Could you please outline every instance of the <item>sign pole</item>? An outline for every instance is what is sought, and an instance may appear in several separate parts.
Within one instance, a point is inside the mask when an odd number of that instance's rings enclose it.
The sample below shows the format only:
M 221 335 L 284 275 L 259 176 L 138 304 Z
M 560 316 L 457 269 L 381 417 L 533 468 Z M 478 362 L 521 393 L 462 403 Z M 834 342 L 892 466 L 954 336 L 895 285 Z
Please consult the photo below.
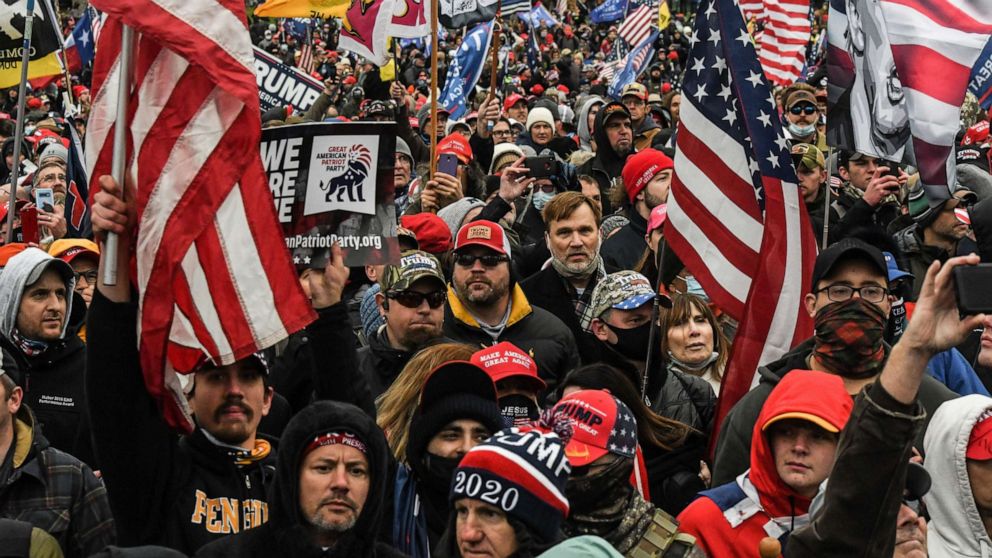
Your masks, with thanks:
M 438 4 L 439 0 L 431 0 L 431 7 L 431 105 L 430 112 L 431 118 L 430 141 L 430 178 L 433 179 L 436 172 L 436 151 L 437 147 L 438 111 L 438 67 L 438 20 L 439 16 L 438 11 Z
M 13 159 L 10 175 L 10 185 L 8 205 L 6 243 L 13 243 L 13 236 L 17 182 L 19 177 L 21 149 L 23 141 L 26 101 L 25 97 L 28 78 L 28 69 L 33 23 L 33 14 L 35 7 L 35 0 L 27 0 L 23 43 L 22 47 L 21 74 L 18 90 L 17 117 L 15 129 L 15 140 L 13 148 Z

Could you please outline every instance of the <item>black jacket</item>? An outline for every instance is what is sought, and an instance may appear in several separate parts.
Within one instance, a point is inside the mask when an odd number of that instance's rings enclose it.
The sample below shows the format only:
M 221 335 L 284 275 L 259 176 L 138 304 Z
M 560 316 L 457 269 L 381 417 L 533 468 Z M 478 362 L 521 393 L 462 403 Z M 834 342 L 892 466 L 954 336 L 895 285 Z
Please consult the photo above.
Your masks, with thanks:
M 647 221 L 633 208 L 627 212 L 629 222 L 602 243 L 601 252 L 607 265 L 620 269 L 633 269 L 643 255 L 648 246 L 644 238 L 646 233 Z
M 856 197 L 846 188 L 842 188 L 840 194 L 832 204 L 832 208 L 839 217 L 837 223 L 831 223 L 833 230 L 830 234 L 830 241 L 835 242 L 847 236 L 853 230 L 860 227 L 876 225 L 885 230 L 899 214 L 899 205 L 891 203 L 881 203 L 873 208 L 861 197 Z M 852 188 L 847 182 L 845 186 Z
M 512 343 L 532 356 L 538 367 L 539 376 L 547 383 L 549 391 L 555 387 L 559 378 L 563 377 L 580 362 L 576 342 L 570 330 L 556 317 L 544 309 L 532 306 L 518 285 L 511 289 L 512 310 L 507 324 L 498 339 L 494 339 L 480 327 L 478 323 L 461 303 L 453 290 L 449 286 L 448 301 L 445 307 L 444 332 L 450 339 L 477 347 L 491 346 L 504 341 Z
M 628 155 L 621 156 L 615 152 L 610 143 L 605 129 L 604 118 L 604 112 L 600 109 L 595 118 L 593 136 L 595 140 L 597 149 L 595 156 L 578 168 L 577 175 L 590 175 L 596 179 L 601 194 L 604 216 L 609 215 L 617 209 L 612 207 L 609 198 L 610 191 L 614 184 L 614 181 L 620 178 Z
M 753 428 L 764 402 L 774 387 L 785 374 L 795 369 L 808 369 L 807 358 L 813 350 L 813 340 L 809 339 L 799 345 L 780 359 L 758 369 L 761 382 L 736 403 L 724 419 L 717 441 L 712 472 L 712 486 L 718 486 L 732 481 L 750 466 L 750 450 Z M 918 399 L 927 413 L 926 423 L 942 403 L 958 396 L 929 375 L 924 375 L 919 391 Z M 914 445 L 922 451 L 924 427 L 919 433 Z
M 355 406 L 341 403 L 321 401 L 312 404 L 299 413 L 288 425 L 281 442 L 279 461 L 272 489 L 269 521 L 261 526 L 207 545 L 197 553 L 196 557 L 271 557 L 280 556 L 303 557 L 391 558 L 403 555 L 394 549 L 376 540 L 374 534 L 378 532 L 383 519 L 383 500 L 388 482 L 389 458 L 385 437 L 372 418 Z M 304 448 L 317 436 L 332 431 L 343 431 L 352 433 L 366 445 L 369 465 L 369 489 L 363 506 L 354 526 L 340 536 L 336 544 L 325 552 L 313 542 L 307 528 L 307 519 L 302 516 L 299 503 L 299 480 Z
M 576 342 L 582 363 L 596 362 L 600 347 L 599 342 L 591 333 L 584 331 L 580 324 L 574 305 L 563 283 L 564 279 L 557 273 L 553 267 L 550 266 L 521 282 L 520 286 L 529 301 L 535 301 L 535 305 L 549 312 L 561 320 L 571 332 Z
M 373 401 L 389 388 L 415 353 L 415 351 L 403 351 L 392 348 L 388 343 L 385 331 L 381 329 L 369 337 L 367 346 L 358 349 L 357 356 L 359 369 L 368 383 Z
M 86 383 L 90 399 L 90 411 L 96 452 L 101 461 L 103 478 L 118 527 L 119 543 L 123 546 L 154 544 L 168 546 L 190 555 L 206 543 L 264 522 L 268 516 L 267 486 L 271 483 L 275 470 L 275 452 L 246 466 L 236 466 L 231 457 L 207 439 L 199 427 L 189 436 L 179 436 L 167 426 L 156 403 L 147 393 L 139 363 L 136 333 L 137 307 L 136 303 L 113 303 L 96 290 L 90 308 Z
M 90 426 L 86 418 L 87 398 L 84 386 L 84 374 L 86 358 L 86 346 L 77 335 L 86 318 L 86 307 L 80 295 L 73 294 L 74 299 L 67 329 L 64 338 L 50 344 L 44 352 L 35 356 L 26 356 L 15 344 L 5 337 L 0 337 L 0 345 L 13 356 L 22 377 L 20 384 L 24 390 L 24 401 L 33 411 L 41 429 L 52 446 L 72 455 L 95 469 L 99 468 L 94 457 L 90 434 Z

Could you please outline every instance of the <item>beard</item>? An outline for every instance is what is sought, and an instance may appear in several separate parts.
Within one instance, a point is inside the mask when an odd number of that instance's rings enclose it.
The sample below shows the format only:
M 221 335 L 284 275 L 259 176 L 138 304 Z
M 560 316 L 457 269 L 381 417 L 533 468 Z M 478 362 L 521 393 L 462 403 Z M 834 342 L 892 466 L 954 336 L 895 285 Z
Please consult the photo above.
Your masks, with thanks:
M 649 209 L 653 209 L 658 206 L 663 204 L 666 202 L 661 197 L 655 196 L 647 191 L 645 188 L 645 203 Z
M 488 306 L 495 303 L 508 293 L 508 278 L 501 279 L 494 282 L 486 278 L 471 278 L 470 281 L 456 285 L 456 291 L 460 300 L 479 306 Z M 477 285 L 481 283 L 486 284 L 488 288 L 481 290 L 470 288 L 470 284 Z
M 417 324 L 421 327 L 411 328 L 407 328 L 400 337 L 399 341 L 403 346 L 417 348 L 421 348 L 431 341 L 442 336 L 442 330 L 440 326 L 432 324 L 429 327 L 424 324 Z

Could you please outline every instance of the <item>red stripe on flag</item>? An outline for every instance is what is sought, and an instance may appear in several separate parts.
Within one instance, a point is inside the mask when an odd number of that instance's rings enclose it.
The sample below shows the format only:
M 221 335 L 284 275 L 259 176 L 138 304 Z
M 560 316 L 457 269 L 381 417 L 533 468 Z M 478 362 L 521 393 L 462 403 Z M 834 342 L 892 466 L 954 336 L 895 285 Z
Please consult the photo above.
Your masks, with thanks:
M 909 87 L 948 104 L 955 105 L 960 104 L 964 90 L 969 80 L 971 69 L 956 63 L 939 52 L 922 45 L 902 44 L 903 45 L 892 44 L 891 50 L 899 70 L 900 81 L 904 87 Z M 935 79 L 934 70 L 939 68 L 939 79 Z
M 987 34 L 990 21 L 981 22 L 948 1 L 926 0 L 885 0 L 889 3 L 903 5 L 916 11 L 928 18 L 938 25 L 956 30 L 970 33 Z M 976 8 L 981 9 L 980 3 L 986 0 L 977 0 L 971 4 Z M 986 13 L 986 17 L 992 18 L 992 14 Z

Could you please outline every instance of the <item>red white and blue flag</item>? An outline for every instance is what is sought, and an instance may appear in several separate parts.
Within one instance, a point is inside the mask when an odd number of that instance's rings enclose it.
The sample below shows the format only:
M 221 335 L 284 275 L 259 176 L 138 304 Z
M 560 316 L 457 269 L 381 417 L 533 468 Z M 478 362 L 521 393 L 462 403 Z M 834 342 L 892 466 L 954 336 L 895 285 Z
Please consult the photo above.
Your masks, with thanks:
M 635 10 L 628 14 L 623 23 L 618 27 L 618 36 L 626 41 L 631 49 L 642 43 L 651 33 L 652 27 L 657 25 L 657 10 L 648 5 L 642 5 Z
M 952 156 L 955 137 L 958 130 L 960 111 L 974 66 L 992 33 L 992 3 L 987 0 L 882 0 L 881 4 L 892 54 L 903 90 L 908 113 L 915 157 L 921 180 L 932 200 L 936 196 L 948 197 L 947 187 L 954 184 L 955 160 Z
M 129 98 L 127 181 L 135 186 L 137 195 L 137 229 L 134 247 L 139 310 L 138 339 L 142 371 L 149 394 L 160 403 L 167 423 L 188 430 L 193 426 L 177 374 L 191 371 L 205 356 L 218 365 L 229 364 L 276 343 L 312 321 L 315 315 L 303 294 L 283 239 L 259 153 L 260 115 L 253 54 L 242 0 L 94 0 L 92 4 L 108 15 L 101 36 L 93 71 L 93 102 L 86 135 L 87 173 L 93 186 L 101 175 L 110 174 L 119 83 L 122 78 L 121 30 L 124 23 L 135 29 L 133 78 Z
M 763 14 L 764 28 L 761 36 L 758 54 L 759 60 L 767 78 L 776 85 L 789 86 L 799 78 L 806 63 L 806 53 L 809 43 L 811 33 L 810 0 L 765 0 Z
M 75 27 L 65 41 L 65 55 L 67 68 L 70 73 L 78 73 L 85 67 L 93 61 L 95 50 L 95 42 L 92 23 L 93 19 L 93 8 L 87 8 L 77 22 Z
M 683 84 L 683 99 L 676 142 L 675 165 L 664 236 L 716 305 L 741 322 L 722 386 L 715 425 L 719 425 L 727 411 L 756 383 L 758 366 L 779 357 L 812 333 L 812 324 L 801 303 L 809 288 L 817 247 L 799 190 L 788 143 L 777 117 L 775 100 L 764 76 L 738 5 L 732 0 L 707 0 L 700 4 L 695 28 L 690 36 L 691 50 Z

